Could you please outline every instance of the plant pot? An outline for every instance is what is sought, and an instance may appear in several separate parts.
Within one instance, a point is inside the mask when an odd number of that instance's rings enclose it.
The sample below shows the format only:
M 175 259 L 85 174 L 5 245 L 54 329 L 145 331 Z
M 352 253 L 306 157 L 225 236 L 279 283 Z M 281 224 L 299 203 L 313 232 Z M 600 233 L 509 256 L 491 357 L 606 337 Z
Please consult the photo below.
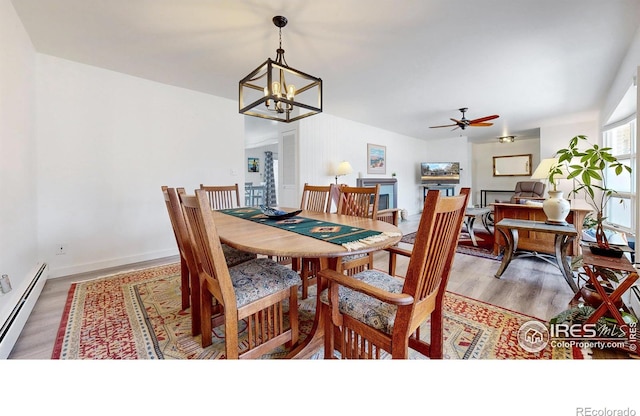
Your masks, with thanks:
M 620 248 L 616 247 L 611 247 L 607 248 L 601 247 L 596 244 L 590 244 L 589 247 L 592 254 L 597 255 L 614 258 L 621 258 L 624 252 Z
M 582 297 L 586 304 L 594 308 L 598 308 L 603 300 L 599 293 L 595 289 L 593 285 L 589 281 L 580 289 L 580 293 Z M 622 300 L 618 299 L 613 305 L 618 309 L 622 308 L 623 304 Z M 605 293 L 609 296 L 613 293 L 613 289 L 609 287 L 604 286 Z

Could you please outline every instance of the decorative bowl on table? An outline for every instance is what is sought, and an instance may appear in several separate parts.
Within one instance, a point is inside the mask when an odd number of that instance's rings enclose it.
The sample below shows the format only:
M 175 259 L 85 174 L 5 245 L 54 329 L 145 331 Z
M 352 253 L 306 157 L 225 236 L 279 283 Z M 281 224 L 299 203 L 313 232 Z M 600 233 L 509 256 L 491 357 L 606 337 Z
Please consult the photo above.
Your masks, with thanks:
M 603 301 L 602 297 L 600 295 L 595 288 L 591 282 L 587 282 L 580 290 L 580 293 L 586 304 L 594 308 L 598 308 Z M 603 286 L 604 290 L 608 297 L 612 294 L 614 290 L 607 286 Z M 613 305 L 618 309 L 622 308 L 623 304 L 622 300 L 618 299 Z
M 264 205 L 260 205 L 260 209 L 264 215 L 270 219 L 279 220 L 289 218 L 298 215 L 303 210 L 298 210 L 290 212 L 275 209 Z

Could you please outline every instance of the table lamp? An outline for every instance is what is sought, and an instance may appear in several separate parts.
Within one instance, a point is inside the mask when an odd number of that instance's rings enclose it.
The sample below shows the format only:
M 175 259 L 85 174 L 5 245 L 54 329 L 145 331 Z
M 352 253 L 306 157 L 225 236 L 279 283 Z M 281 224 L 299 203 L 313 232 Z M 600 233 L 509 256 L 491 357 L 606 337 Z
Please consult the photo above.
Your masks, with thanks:
M 554 225 L 567 225 L 566 218 L 570 211 L 570 202 L 563 198 L 563 191 L 557 189 L 557 180 L 567 176 L 566 169 L 563 169 L 563 174 L 555 174 L 553 182 L 549 179 L 550 172 L 558 166 L 558 158 L 548 158 L 542 160 L 531 177 L 531 179 L 546 180 L 553 186 L 553 190 L 548 191 L 549 197 L 543 203 L 543 210 L 547 218 L 546 223 Z
M 353 172 L 353 168 L 352 167 L 348 161 L 344 161 L 339 164 L 337 169 L 335 178 L 336 182 L 337 185 L 338 183 L 338 176 L 343 176 L 349 174 Z

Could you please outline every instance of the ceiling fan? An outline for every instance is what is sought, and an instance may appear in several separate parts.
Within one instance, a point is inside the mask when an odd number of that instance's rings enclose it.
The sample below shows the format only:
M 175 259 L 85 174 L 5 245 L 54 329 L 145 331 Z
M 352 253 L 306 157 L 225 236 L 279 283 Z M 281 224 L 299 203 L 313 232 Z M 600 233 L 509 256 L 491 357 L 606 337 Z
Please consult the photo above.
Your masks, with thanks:
M 452 118 L 449 119 L 456 124 L 443 125 L 437 126 L 432 126 L 429 128 L 455 127 L 451 130 L 454 130 L 458 128 L 465 129 L 469 126 L 474 127 L 483 127 L 492 126 L 494 123 L 488 123 L 487 121 L 495 119 L 499 117 L 499 115 L 492 115 L 480 118 L 469 120 L 465 117 L 465 113 L 469 108 L 460 108 L 459 110 L 462 114 L 462 118 L 459 120 Z

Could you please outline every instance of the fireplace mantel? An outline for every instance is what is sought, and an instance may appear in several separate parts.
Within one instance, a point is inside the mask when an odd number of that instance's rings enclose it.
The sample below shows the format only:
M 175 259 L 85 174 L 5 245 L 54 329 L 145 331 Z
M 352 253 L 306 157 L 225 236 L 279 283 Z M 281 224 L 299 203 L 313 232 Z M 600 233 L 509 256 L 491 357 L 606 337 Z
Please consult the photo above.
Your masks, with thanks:
M 380 196 L 388 195 L 388 206 L 380 206 L 379 209 L 394 208 L 398 208 L 397 197 L 397 178 L 357 178 L 357 187 L 371 187 L 380 184 Z

